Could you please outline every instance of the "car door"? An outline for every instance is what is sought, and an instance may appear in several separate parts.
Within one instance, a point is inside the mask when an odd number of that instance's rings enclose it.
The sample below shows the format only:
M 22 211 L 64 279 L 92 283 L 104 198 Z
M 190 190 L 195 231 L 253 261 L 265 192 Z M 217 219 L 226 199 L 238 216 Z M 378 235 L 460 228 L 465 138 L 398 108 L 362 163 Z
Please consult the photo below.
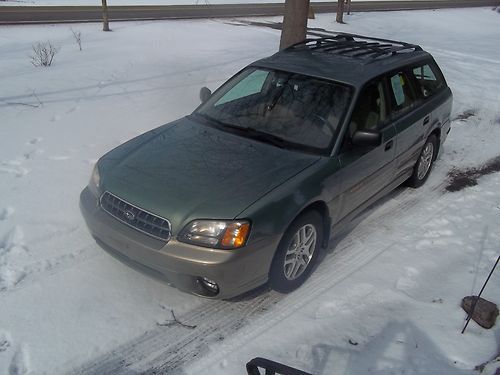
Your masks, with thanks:
M 424 139 L 435 129 L 439 128 L 441 132 L 440 138 L 442 142 L 445 138 L 450 128 L 450 118 L 452 102 L 451 90 L 447 86 L 443 76 L 439 68 L 433 59 L 426 59 L 418 64 L 412 65 L 409 70 L 410 76 L 416 92 L 422 101 L 421 110 L 424 116 L 430 113 L 429 122 L 424 125 Z
M 395 171 L 394 162 L 396 145 L 395 130 L 388 118 L 388 105 L 384 79 L 380 78 L 367 84 L 359 95 L 345 134 L 339 157 L 341 168 L 337 175 L 341 182 L 342 200 L 342 207 L 339 219 L 343 218 L 361 206 L 393 181 Z M 377 146 L 357 146 L 352 143 L 352 137 L 357 130 L 380 132 L 382 143 Z
M 396 139 L 396 149 L 395 162 L 396 178 L 406 175 L 410 176 L 425 141 L 425 135 L 432 122 L 432 114 L 427 107 L 422 105 L 423 101 L 420 95 L 413 86 L 409 71 L 404 69 L 389 73 L 387 78 L 389 93 L 390 113 L 389 117 L 394 125 L 397 134 Z

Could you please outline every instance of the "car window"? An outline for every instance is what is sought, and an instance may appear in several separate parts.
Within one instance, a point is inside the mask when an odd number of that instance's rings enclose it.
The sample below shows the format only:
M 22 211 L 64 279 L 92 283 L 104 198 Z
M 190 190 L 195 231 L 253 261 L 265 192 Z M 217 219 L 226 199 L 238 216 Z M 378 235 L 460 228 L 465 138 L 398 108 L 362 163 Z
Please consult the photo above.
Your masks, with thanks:
M 264 84 L 269 74 L 269 72 L 261 70 L 255 70 L 248 75 L 239 82 L 229 91 L 216 102 L 214 106 L 220 105 L 239 99 L 252 95 L 256 94 L 261 92 Z
M 418 88 L 422 97 L 426 98 L 431 96 L 437 92 L 444 86 L 444 82 L 436 67 L 432 67 L 429 63 L 412 68 L 412 73 L 417 83 Z
M 405 72 L 398 72 L 398 73 L 389 75 L 389 86 L 391 109 L 393 115 L 398 115 L 408 110 L 415 105 L 415 101 L 416 99 L 411 87 L 408 77 Z
M 376 130 L 384 124 L 387 116 L 386 103 L 384 91 L 384 86 L 382 81 L 370 83 L 365 87 L 359 97 L 351 117 L 349 128 L 349 137 L 352 137 L 357 130 Z
M 250 129 L 254 132 L 247 131 L 248 136 L 256 136 L 255 131 L 276 137 L 295 145 L 301 145 L 327 154 L 331 148 L 340 123 L 351 100 L 351 88 L 335 82 L 295 73 L 259 68 L 249 68 L 239 74 L 214 93 L 210 99 L 199 108 L 195 113 L 209 118 L 217 122 L 222 126 L 227 125 L 244 129 Z

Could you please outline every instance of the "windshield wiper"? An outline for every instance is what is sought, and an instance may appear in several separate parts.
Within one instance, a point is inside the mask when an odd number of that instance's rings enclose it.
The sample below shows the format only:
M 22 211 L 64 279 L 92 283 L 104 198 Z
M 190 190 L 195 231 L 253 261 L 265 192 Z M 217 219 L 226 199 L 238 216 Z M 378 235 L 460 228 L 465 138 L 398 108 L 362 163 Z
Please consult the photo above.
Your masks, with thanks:
M 202 113 L 195 113 L 200 116 L 219 127 L 230 131 L 247 137 L 253 139 L 268 143 L 280 148 L 288 149 L 293 148 L 301 148 L 300 145 L 288 141 L 278 136 L 268 133 L 257 130 L 253 128 L 235 125 L 218 120 Z
M 196 115 L 204 119 L 206 124 L 211 126 L 244 136 L 270 144 L 280 148 L 297 150 L 316 155 L 321 154 L 321 150 L 313 147 L 301 144 L 286 140 L 278 136 L 251 128 L 239 126 L 217 120 L 208 115 L 196 112 L 192 115 Z
M 280 148 L 294 148 L 294 144 L 278 136 L 268 133 L 257 130 L 253 128 L 234 125 L 226 123 L 222 123 L 223 127 L 228 128 L 248 137 L 253 139 L 262 141 L 273 145 Z

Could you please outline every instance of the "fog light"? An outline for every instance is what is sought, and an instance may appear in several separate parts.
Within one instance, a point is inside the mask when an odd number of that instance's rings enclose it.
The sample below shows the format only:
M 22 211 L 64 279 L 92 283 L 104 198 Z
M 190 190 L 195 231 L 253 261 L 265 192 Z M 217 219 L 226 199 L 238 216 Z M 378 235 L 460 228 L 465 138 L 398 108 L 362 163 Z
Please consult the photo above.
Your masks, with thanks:
M 216 282 L 205 277 L 201 277 L 200 280 L 201 284 L 210 292 L 216 294 L 219 292 L 219 288 L 217 283 Z

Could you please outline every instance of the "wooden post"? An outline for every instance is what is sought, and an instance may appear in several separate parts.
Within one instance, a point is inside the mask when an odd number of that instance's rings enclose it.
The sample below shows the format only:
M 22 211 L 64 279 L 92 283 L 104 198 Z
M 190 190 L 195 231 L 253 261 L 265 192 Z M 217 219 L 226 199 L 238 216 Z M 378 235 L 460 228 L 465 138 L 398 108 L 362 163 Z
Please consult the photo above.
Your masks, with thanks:
M 108 9 L 107 4 L 107 0 L 102 0 L 102 4 L 103 22 L 103 31 L 110 31 L 109 26 Z
M 309 0 L 286 0 L 285 5 L 285 12 L 280 44 L 280 50 L 284 49 L 296 43 L 303 41 L 306 36 L 307 23 L 309 10 Z

